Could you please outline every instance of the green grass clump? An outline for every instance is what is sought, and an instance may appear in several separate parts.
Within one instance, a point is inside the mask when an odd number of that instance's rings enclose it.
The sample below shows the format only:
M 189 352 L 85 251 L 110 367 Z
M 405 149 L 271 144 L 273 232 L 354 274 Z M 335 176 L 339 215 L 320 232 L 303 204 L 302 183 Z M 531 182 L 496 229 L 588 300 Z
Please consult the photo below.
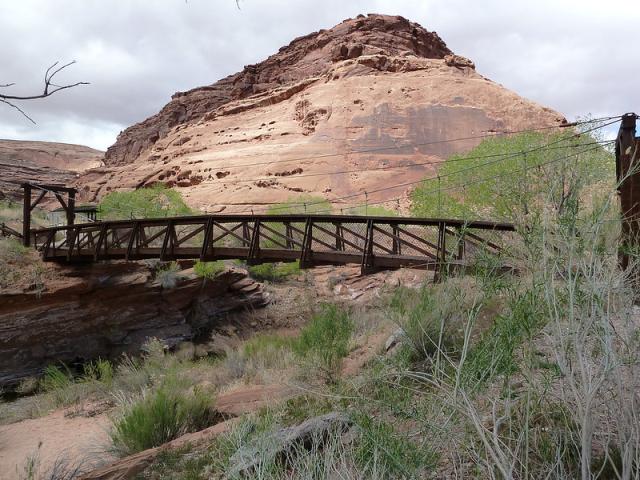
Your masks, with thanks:
M 180 193 L 160 185 L 126 192 L 111 192 L 104 197 L 99 206 L 99 215 L 101 220 L 111 220 L 135 218 L 157 218 L 192 214 L 193 212 L 184 201 Z
M 109 387 L 112 383 L 114 378 L 114 368 L 110 361 L 98 358 L 97 360 L 88 363 L 84 365 L 84 371 L 83 380 L 87 382 L 100 382 Z
M 177 284 L 180 277 L 179 274 L 180 268 L 176 261 L 166 264 L 161 266 L 157 269 L 155 274 L 155 278 L 160 284 L 164 289 L 170 289 L 174 288 Z
M 402 329 L 414 352 L 417 359 L 434 358 L 444 355 L 452 357 L 456 357 L 463 348 L 465 325 L 476 306 L 473 300 L 474 292 L 465 284 L 457 284 L 453 283 L 447 288 L 425 286 L 419 290 L 401 287 L 395 290 L 390 300 L 389 308 L 396 321 Z
M 251 277 L 259 281 L 268 281 L 276 283 L 286 280 L 290 276 L 298 274 L 300 271 L 299 261 L 283 263 L 264 263 L 259 265 L 249 266 L 248 269 Z
M 67 389 L 74 381 L 73 376 L 69 369 L 64 365 L 61 367 L 50 365 L 45 368 L 43 376 L 40 382 L 40 387 L 43 391 L 48 392 Z
M 213 279 L 226 268 L 223 261 L 206 262 L 202 262 L 198 260 L 194 265 L 194 271 L 197 276 L 207 279 Z
M 351 335 L 354 329 L 354 325 L 347 311 L 333 304 L 326 304 L 318 314 L 314 315 L 310 322 L 302 330 L 300 336 L 294 346 L 294 352 L 300 357 L 310 362 L 310 366 L 315 369 L 329 381 L 333 381 L 339 372 L 343 358 L 348 354 Z
M 463 383 L 472 388 L 483 384 L 499 375 L 509 376 L 517 372 L 521 361 L 516 355 L 520 347 L 525 341 L 529 341 L 538 333 L 545 323 L 545 318 L 543 310 L 543 301 L 537 290 L 528 290 L 522 293 L 511 291 L 507 311 L 497 316 L 493 325 L 471 349 L 468 356 L 461 369 L 461 376 Z
M 246 341 L 243 346 L 243 352 L 246 358 L 254 358 L 264 354 L 269 351 L 274 350 L 287 349 L 291 349 L 297 339 L 294 338 L 280 335 L 270 334 L 265 334 L 261 335 L 258 335 Z
M 127 455 L 161 445 L 186 433 L 201 430 L 212 424 L 216 416 L 210 394 L 197 388 L 190 392 L 181 383 L 174 380 L 167 380 L 158 389 L 143 396 L 138 400 L 125 407 L 124 414 L 114 422 L 114 427 L 110 434 L 114 449 L 121 454 Z
M 391 424 L 383 420 L 364 414 L 356 415 L 355 421 L 361 431 L 354 457 L 363 472 L 373 471 L 383 474 L 385 478 L 419 478 L 418 471 L 427 471 L 434 467 L 438 456 L 430 449 L 417 444 L 409 440 L 406 436 L 395 431 Z

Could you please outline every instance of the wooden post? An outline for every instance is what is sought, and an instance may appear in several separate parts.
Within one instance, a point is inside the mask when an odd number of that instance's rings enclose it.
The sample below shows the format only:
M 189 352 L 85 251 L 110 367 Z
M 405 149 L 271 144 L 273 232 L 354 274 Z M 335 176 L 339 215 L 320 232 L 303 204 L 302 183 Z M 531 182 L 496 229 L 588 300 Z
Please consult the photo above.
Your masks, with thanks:
M 338 251 L 344 251 L 344 246 L 343 237 L 344 233 L 342 228 L 341 223 L 337 222 L 334 223 L 336 235 L 335 248 Z
M 313 238 L 313 224 L 311 219 L 307 217 L 306 221 L 299 262 L 300 268 L 304 269 L 310 267 L 312 263 L 311 260 L 311 250 Z
M 398 240 L 399 236 L 400 236 L 399 229 L 397 224 L 393 224 L 392 227 L 392 233 L 393 237 L 392 244 L 392 250 L 393 254 L 397 255 L 401 254 L 401 244 Z
M 616 142 L 616 171 L 622 218 L 622 236 L 619 257 L 620 266 L 625 269 L 629 266 L 629 253 L 632 249 L 637 251 L 640 245 L 640 230 L 639 226 L 640 216 L 640 171 L 638 163 L 639 158 L 638 141 L 635 137 L 636 129 L 636 115 L 630 113 L 623 115 Z
M 291 226 L 290 222 L 284 222 L 285 228 L 286 244 L 286 248 L 289 249 L 294 249 L 294 243 L 292 242 L 293 234 L 293 230 Z
M 23 189 L 23 245 L 28 247 L 30 244 L 30 227 L 31 205 L 31 185 L 25 183 L 22 185 Z
M 75 190 L 68 190 L 68 200 L 66 212 L 67 220 L 67 225 L 74 225 L 75 221 Z

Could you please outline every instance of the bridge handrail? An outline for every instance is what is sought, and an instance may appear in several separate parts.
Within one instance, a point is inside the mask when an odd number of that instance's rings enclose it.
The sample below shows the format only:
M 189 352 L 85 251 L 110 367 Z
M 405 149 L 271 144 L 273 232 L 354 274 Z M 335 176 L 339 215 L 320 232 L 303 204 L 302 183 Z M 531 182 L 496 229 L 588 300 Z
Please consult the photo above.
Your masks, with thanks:
M 444 223 L 448 226 L 500 231 L 515 231 L 515 225 L 511 223 L 501 222 L 438 218 L 379 216 L 298 214 L 279 214 L 275 215 L 263 214 L 248 215 L 244 214 L 212 214 L 208 215 L 182 216 L 136 219 L 108 220 L 63 226 L 32 229 L 31 233 L 45 233 L 53 231 L 65 231 L 80 228 L 94 228 L 98 229 L 105 224 L 112 226 L 127 226 L 136 223 L 148 226 L 164 226 L 170 221 L 175 225 L 182 225 L 206 223 L 210 219 L 220 222 L 253 222 L 257 221 L 274 222 L 305 222 L 309 220 L 315 223 L 325 223 L 337 222 L 366 224 L 371 221 L 379 224 L 402 225 L 438 226 Z

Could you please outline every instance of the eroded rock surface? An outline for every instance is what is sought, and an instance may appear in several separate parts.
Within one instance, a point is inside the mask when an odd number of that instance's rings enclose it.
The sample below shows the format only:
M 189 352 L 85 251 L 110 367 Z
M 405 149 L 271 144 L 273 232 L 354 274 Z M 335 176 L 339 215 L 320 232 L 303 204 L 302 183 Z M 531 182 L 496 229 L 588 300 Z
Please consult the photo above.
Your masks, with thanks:
M 70 184 L 75 181 L 77 174 L 86 170 L 101 166 L 104 152 L 85 146 L 51 142 L 4 140 L 0 140 L 0 198 L 7 197 L 17 199 L 21 198 L 19 186 L 24 181 L 34 181 L 45 184 Z
M 234 268 L 227 270 L 214 279 L 204 282 L 190 270 L 182 271 L 175 287 L 167 290 L 155 280 L 152 271 L 143 263 L 108 263 L 60 270 L 59 277 L 42 292 L 24 291 L 5 292 L 0 298 L 0 384 L 13 384 L 25 377 L 38 374 L 44 366 L 62 361 L 70 364 L 97 358 L 112 358 L 124 352 L 136 353 L 149 337 L 159 338 L 171 347 L 202 334 L 231 319 L 234 313 L 263 306 L 268 302 L 268 297 L 259 284 L 249 287 L 245 271 Z

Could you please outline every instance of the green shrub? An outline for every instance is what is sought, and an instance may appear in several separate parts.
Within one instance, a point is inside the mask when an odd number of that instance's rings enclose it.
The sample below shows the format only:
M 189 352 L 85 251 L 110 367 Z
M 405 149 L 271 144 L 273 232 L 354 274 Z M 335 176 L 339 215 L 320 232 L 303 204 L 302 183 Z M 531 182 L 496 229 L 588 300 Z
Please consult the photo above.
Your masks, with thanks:
M 99 215 L 101 219 L 106 220 L 137 218 L 156 218 L 173 216 L 188 215 L 194 213 L 184 201 L 180 193 L 160 185 L 126 192 L 122 191 L 111 192 L 104 197 L 99 206 Z
M 349 343 L 354 327 L 348 312 L 335 305 L 329 304 L 323 306 L 321 312 L 313 316 L 311 320 L 302 330 L 300 336 L 294 346 L 294 353 L 310 362 L 310 366 L 314 368 L 329 381 L 333 381 L 339 372 L 342 360 L 349 353 Z
M 223 261 L 206 262 L 202 262 L 198 260 L 194 265 L 194 271 L 197 276 L 207 279 L 213 279 L 226 268 Z
M 63 390 L 69 387 L 73 382 L 73 376 L 68 368 L 62 364 L 62 368 L 52 365 L 50 365 L 45 368 L 43 376 L 40 382 L 40 386 L 43 391 L 48 392 L 59 390 Z
M 110 433 L 114 449 L 121 454 L 131 454 L 161 445 L 186 433 L 200 430 L 212 424 L 215 419 L 215 413 L 211 396 L 206 392 L 197 388 L 190 392 L 185 390 L 185 386 L 174 380 L 167 380 L 156 391 L 148 393 L 138 400 L 126 406 L 123 415 L 115 421 L 113 429 Z
M 579 145 L 593 141 L 589 136 L 577 138 L 574 131 L 568 130 L 564 132 L 551 134 L 532 132 L 486 139 L 468 153 L 452 155 L 439 168 L 440 181 L 435 177 L 428 178 L 411 192 L 412 212 L 415 216 L 456 218 L 489 217 L 497 219 L 511 218 L 516 210 L 525 212 L 545 204 L 550 185 L 559 206 L 566 185 L 562 183 L 569 173 L 574 174 L 576 169 L 580 170 L 580 175 L 587 184 L 595 184 L 612 175 L 611 153 L 602 148 L 582 153 L 591 148 Z M 529 151 L 526 155 L 513 155 L 521 151 Z M 486 181 L 469 182 L 470 177 Z M 555 160 L 569 156 L 563 163 Z M 551 148 L 541 148 L 549 144 Z
M 107 360 L 99 359 L 85 364 L 83 368 L 84 372 L 83 379 L 85 381 L 97 381 L 109 386 L 112 384 L 114 377 L 114 370 L 112 364 Z
M 468 357 L 462 366 L 461 375 L 462 381 L 469 387 L 477 386 L 499 375 L 509 376 L 518 371 L 520 362 L 516 355 L 519 348 L 526 340 L 531 340 L 540 330 L 545 322 L 542 299 L 538 290 L 528 290 L 522 293 L 516 291 L 510 292 L 507 304 L 507 311 L 497 316 L 493 325 L 470 350 Z
M 419 470 L 433 469 L 437 459 L 436 453 L 427 448 L 412 442 L 405 436 L 395 431 L 392 425 L 383 420 L 366 415 L 360 414 L 354 419 L 360 430 L 360 438 L 355 453 L 355 458 L 357 463 L 363 471 L 371 471 L 382 472 L 386 478 L 419 478 Z
M 292 275 L 298 274 L 300 271 L 299 261 L 287 263 L 264 263 L 259 265 L 249 266 L 248 269 L 251 277 L 259 281 L 279 282 L 283 281 Z
M 478 293 L 470 283 L 458 281 L 436 286 L 425 286 L 419 290 L 415 290 L 401 287 L 395 290 L 391 298 L 389 306 L 396 323 L 401 327 L 410 343 L 418 359 L 433 358 L 443 355 L 454 357 L 459 355 L 464 345 L 466 325 L 475 318 L 479 304 Z
M 255 336 L 245 342 L 243 346 L 243 353 L 246 358 L 254 358 L 264 354 L 273 350 L 291 349 L 295 342 L 296 338 L 272 334 L 264 334 Z

